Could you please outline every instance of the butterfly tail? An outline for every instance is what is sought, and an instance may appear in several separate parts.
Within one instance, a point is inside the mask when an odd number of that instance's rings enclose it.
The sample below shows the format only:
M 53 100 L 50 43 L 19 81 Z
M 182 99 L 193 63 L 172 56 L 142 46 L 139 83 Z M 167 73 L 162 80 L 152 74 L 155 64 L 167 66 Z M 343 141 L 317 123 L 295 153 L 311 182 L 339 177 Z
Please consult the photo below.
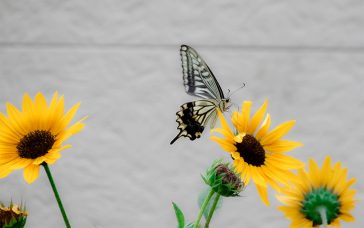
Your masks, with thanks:
M 175 141 L 181 137 L 183 132 L 181 131 L 170 143 L 171 146 Z

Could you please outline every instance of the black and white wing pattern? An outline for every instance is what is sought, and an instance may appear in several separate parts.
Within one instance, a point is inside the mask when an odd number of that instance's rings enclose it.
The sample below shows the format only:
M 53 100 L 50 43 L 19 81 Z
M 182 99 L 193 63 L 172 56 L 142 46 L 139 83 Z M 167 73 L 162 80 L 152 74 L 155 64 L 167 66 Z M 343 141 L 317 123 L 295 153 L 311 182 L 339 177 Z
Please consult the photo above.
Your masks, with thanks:
M 192 48 L 186 45 L 182 45 L 180 51 L 182 63 L 183 80 L 186 92 L 191 95 L 196 96 L 203 98 L 210 99 L 220 100 L 224 98 L 223 92 L 220 86 L 212 72 L 208 66 L 199 54 Z
M 171 142 L 172 145 L 179 137 L 187 137 L 191 140 L 201 137 L 203 131 L 209 121 L 211 122 L 210 127 L 213 127 L 216 121 L 217 109 L 219 109 L 223 112 L 227 110 L 229 101 L 230 100 L 225 98 L 222 89 L 208 66 L 198 53 L 192 48 L 186 45 L 182 45 L 180 51 L 182 63 L 183 78 L 185 89 L 188 94 L 203 98 L 204 99 L 191 102 L 188 102 L 180 106 L 180 111 L 176 112 L 179 133 Z

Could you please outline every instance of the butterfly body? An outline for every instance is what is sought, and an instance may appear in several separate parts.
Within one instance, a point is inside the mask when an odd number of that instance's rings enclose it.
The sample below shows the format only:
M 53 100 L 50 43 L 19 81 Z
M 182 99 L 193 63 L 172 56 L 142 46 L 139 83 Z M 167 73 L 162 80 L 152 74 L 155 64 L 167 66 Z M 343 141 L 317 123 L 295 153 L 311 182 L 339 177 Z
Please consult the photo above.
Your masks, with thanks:
M 176 122 L 180 125 L 176 128 L 180 130 L 179 134 L 169 143 L 172 144 L 179 138 L 183 136 L 194 140 L 200 137 L 208 122 L 210 121 L 210 127 L 213 128 L 216 122 L 218 108 L 222 113 L 228 110 L 230 103 L 229 98 L 225 98 L 222 90 L 213 73 L 198 53 L 192 48 L 186 45 L 182 45 L 180 50 L 182 63 L 183 79 L 186 93 L 203 99 L 185 103 L 180 106 L 180 111 L 176 112 L 177 118 Z

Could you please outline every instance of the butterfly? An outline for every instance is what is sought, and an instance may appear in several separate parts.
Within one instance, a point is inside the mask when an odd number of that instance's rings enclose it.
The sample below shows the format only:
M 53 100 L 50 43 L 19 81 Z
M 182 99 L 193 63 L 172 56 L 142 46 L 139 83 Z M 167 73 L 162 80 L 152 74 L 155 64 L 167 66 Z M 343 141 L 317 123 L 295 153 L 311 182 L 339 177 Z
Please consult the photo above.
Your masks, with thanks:
M 177 117 L 176 121 L 178 125 L 177 129 L 180 131 L 174 139 L 169 143 L 172 144 L 182 136 L 190 138 L 191 141 L 201 137 L 201 135 L 210 120 L 210 128 L 214 127 L 216 122 L 218 109 L 222 112 L 227 111 L 230 105 L 230 99 L 225 97 L 223 92 L 217 80 L 208 66 L 196 50 L 186 45 L 181 45 L 180 52 L 182 63 L 183 80 L 186 93 L 195 96 L 202 98 L 203 99 L 185 103 L 180 106 L 180 111 L 176 112 Z

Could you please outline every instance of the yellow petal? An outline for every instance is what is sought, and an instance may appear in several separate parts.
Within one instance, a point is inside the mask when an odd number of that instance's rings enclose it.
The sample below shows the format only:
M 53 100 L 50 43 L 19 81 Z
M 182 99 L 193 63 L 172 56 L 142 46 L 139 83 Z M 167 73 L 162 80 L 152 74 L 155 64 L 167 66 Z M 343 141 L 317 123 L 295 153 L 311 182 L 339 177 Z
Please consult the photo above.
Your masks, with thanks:
M 260 197 L 263 202 L 266 206 L 269 206 L 270 204 L 268 197 L 267 187 L 261 186 L 257 184 L 256 183 L 256 187 Z
M 39 165 L 28 165 L 24 170 L 23 176 L 24 176 L 25 181 L 29 184 L 33 183 L 38 177 L 39 175 Z
M 243 159 L 240 157 L 240 153 L 238 152 L 231 152 L 231 156 L 234 160 L 241 159 Z
M 238 131 L 239 132 L 243 132 L 243 129 L 240 121 L 241 115 L 240 113 L 235 111 L 235 112 L 232 113 L 232 115 L 231 120 L 233 125 Z
M 248 165 L 240 158 L 241 159 L 234 160 L 239 162 L 239 166 L 243 167 L 242 168 L 242 170 L 240 174 L 241 176 L 241 178 L 245 185 L 246 186 L 250 183 L 251 177 L 250 166 Z
M 280 153 L 286 152 L 294 149 L 298 147 L 304 146 L 303 145 L 302 143 L 288 140 L 279 140 L 269 145 L 264 146 L 264 149 L 271 152 Z
M 268 156 L 266 157 L 277 164 L 280 169 L 286 169 L 286 170 L 303 168 L 304 167 L 304 163 L 299 160 L 289 156 L 287 156 L 284 154 L 275 153 Z M 318 173 L 317 175 L 319 175 Z
M 348 171 L 346 167 L 345 169 L 342 170 L 339 175 L 338 175 L 336 184 L 334 188 L 334 192 L 338 194 L 339 194 L 344 191 L 345 186 L 346 188 L 346 183 L 347 175 Z M 335 172 L 338 172 L 336 169 Z
M 271 120 L 270 119 L 270 114 L 267 114 L 267 115 L 260 129 L 257 133 L 256 135 L 256 139 L 259 141 L 260 139 L 266 135 L 269 129 Z
M 301 201 L 300 201 L 295 198 L 285 195 L 276 195 L 276 197 L 278 200 L 284 204 L 289 205 L 292 207 L 292 205 L 300 205 Z
M 78 103 L 73 106 L 67 113 L 64 117 L 63 120 L 65 125 L 68 126 L 68 125 L 73 118 L 76 113 L 78 109 L 81 104 L 79 101 Z
M 45 156 L 41 156 L 37 158 L 31 163 L 34 165 L 39 165 L 45 161 Z
M 233 134 L 229 127 L 223 114 L 222 114 L 220 110 L 217 110 L 218 115 L 222 128 L 226 130 L 228 133 L 229 131 L 229 134 L 233 135 Z
M 341 214 L 339 215 L 340 219 L 341 219 L 347 222 L 351 222 L 355 221 L 355 217 L 351 216 L 353 215 L 347 214 Z
M 339 219 L 335 219 L 334 221 L 329 224 L 334 227 L 340 228 L 341 226 Z
M 294 126 L 295 122 L 296 121 L 292 120 L 281 124 L 274 129 L 262 138 L 261 141 L 260 141 L 263 146 L 271 144 L 282 137 L 290 131 L 293 126 Z
M 2 137 L 2 138 L 7 139 L 16 143 L 20 139 L 22 138 L 22 134 L 14 128 L 10 121 L 9 120 L 4 114 L 0 112 L 0 123 L 2 127 L 0 133 Z
M 211 130 L 210 133 L 218 132 L 219 133 L 223 135 L 224 135 L 226 140 L 229 140 L 229 142 L 233 143 L 232 137 L 233 139 L 234 135 L 230 133 L 232 132 L 230 131 L 225 130 L 227 129 L 220 128 L 215 128 Z
M 265 100 L 265 102 L 263 104 L 254 115 L 248 126 L 247 134 L 253 135 L 257 128 L 260 124 L 263 119 L 265 113 L 268 105 L 268 100 Z
M 244 133 L 240 133 L 233 138 L 234 142 L 239 143 L 241 143 L 242 142 L 244 137 L 245 137 L 246 134 Z
M 61 157 L 60 151 L 64 149 L 70 148 L 72 146 L 70 145 L 65 145 L 65 146 L 61 148 L 56 150 L 52 150 L 45 155 L 46 159 L 53 159 L 51 160 L 57 159 Z
M 218 143 L 225 151 L 230 152 L 234 152 L 236 151 L 236 147 L 234 145 L 227 142 L 226 141 L 226 140 L 219 138 L 215 136 L 211 136 L 210 139 Z
M 69 128 L 58 135 L 58 140 L 61 142 L 65 141 L 67 139 L 73 135 L 79 132 L 84 128 L 85 124 L 82 122 L 89 117 L 88 116 L 86 116 L 74 124 Z
M 64 97 L 65 96 L 61 95 L 58 100 L 56 106 L 56 108 L 55 113 L 59 113 L 61 117 L 62 115 L 63 117 L 64 111 Z
M 0 178 L 3 178 L 8 176 L 12 171 L 11 169 L 2 167 L 1 165 L 0 167 Z
M 244 165 L 244 164 L 239 158 L 234 160 L 234 164 L 233 166 L 236 172 L 242 176 Z
M 0 165 L 6 163 L 7 163 L 12 160 L 17 159 L 19 157 L 17 152 L 15 151 L 10 151 L 8 152 L 1 152 L 0 155 Z
M 53 124 L 52 127 L 51 132 L 52 130 L 53 134 L 57 135 L 69 125 L 67 124 L 69 124 L 76 113 L 80 105 L 80 102 L 79 102 L 70 109 L 62 118 L 62 119 Z
M 267 158 L 265 162 L 265 169 L 269 170 L 275 177 L 275 181 L 280 182 L 287 184 L 289 180 L 293 180 L 291 179 L 296 177 L 295 176 L 290 170 L 290 166 L 286 167 L 282 167 L 281 164 L 271 160 Z
M 309 176 L 307 172 L 303 169 L 299 169 L 298 172 L 297 178 L 293 178 L 292 181 L 295 182 L 298 187 L 301 191 L 302 192 L 307 192 L 311 191 L 311 182 L 309 180 Z
M 259 171 L 261 170 L 260 167 L 250 166 L 250 170 L 253 181 L 257 184 L 261 186 L 266 187 L 266 182 L 261 172 Z
M 338 190 L 338 194 L 342 194 L 350 188 L 350 186 L 354 184 L 355 182 L 356 184 L 356 178 L 353 178 L 347 181 L 343 181 L 342 186 L 340 190 L 339 192 Z
M 275 181 L 275 180 L 279 179 L 275 176 L 277 176 L 275 172 L 270 169 L 268 169 L 266 165 L 262 165 L 264 166 L 261 166 L 262 171 L 266 177 L 265 178 L 266 182 L 268 182 L 268 184 L 272 186 L 276 191 L 280 191 L 281 188 L 278 185 Z
M 63 106 L 60 108 L 58 107 L 60 102 L 58 99 L 58 92 L 56 91 L 53 95 L 52 99 L 49 106 L 48 111 L 46 118 L 47 120 L 46 125 L 49 130 L 53 127 L 56 122 L 61 120 L 63 113 Z
M 22 105 L 22 109 L 23 113 L 27 113 L 31 114 L 33 111 L 33 102 L 31 98 L 28 93 L 25 93 L 23 97 Z
M 331 158 L 330 156 L 326 156 L 322 167 L 320 175 L 321 177 L 321 182 L 320 184 L 324 186 L 327 186 L 327 182 L 328 184 L 330 177 L 331 179 Z
M 45 122 L 46 118 L 48 112 L 46 99 L 42 93 L 38 92 L 36 95 L 34 104 L 35 108 L 33 109 L 35 113 L 34 113 L 35 115 L 34 116 L 36 120 L 36 127 L 37 129 L 48 130 L 48 126 L 46 126 L 47 122 Z
M 330 176 L 328 180 L 327 186 L 329 189 L 333 189 L 336 185 L 339 174 L 341 170 L 341 164 L 338 162 L 337 162 L 330 171 L 328 175 Z
M 316 188 L 320 187 L 320 170 L 317 164 L 314 160 L 310 159 L 309 162 L 309 175 L 312 185 Z
M 35 97 L 35 106 L 37 110 L 41 111 L 45 111 L 47 108 L 47 104 L 46 100 L 44 96 L 41 92 L 38 92 Z
M 294 220 L 293 220 L 291 225 L 290 228 L 292 227 L 293 228 L 293 227 L 296 228 L 312 228 L 316 226 L 313 226 L 311 221 L 308 222 L 307 220 L 303 219 L 296 219 Z
M 21 113 L 15 106 L 10 103 L 6 103 L 7 113 L 9 117 L 9 121 L 12 123 L 13 127 L 13 128 L 17 129 L 14 131 L 18 132 L 18 135 L 24 135 L 27 133 L 27 129 L 25 127 L 24 129 L 24 124 L 26 124 L 26 122 L 22 121 L 22 118 Z
M 7 167 L 13 170 L 18 169 L 24 168 L 25 167 L 29 165 L 32 161 L 31 159 L 26 159 L 18 157 L 14 158 L 13 160 L 9 161 L 5 164 L 6 163 L 2 164 L 2 165 Z
M 50 152 L 46 155 L 45 156 L 46 161 L 45 159 L 45 161 L 46 163 L 51 165 L 55 163 L 60 157 L 61 159 L 61 154 L 59 152 L 60 150 L 65 149 L 67 148 L 64 148 L 68 145 L 66 145 L 65 147 L 58 150 L 53 150 L 55 151 Z M 67 146 L 71 147 L 70 145 Z
M 252 104 L 252 102 L 250 101 L 244 101 L 242 107 L 242 114 L 240 118 L 239 119 L 239 124 L 240 122 L 242 129 L 241 127 L 241 132 L 247 132 L 248 128 L 248 126 L 250 118 L 250 112 Z

